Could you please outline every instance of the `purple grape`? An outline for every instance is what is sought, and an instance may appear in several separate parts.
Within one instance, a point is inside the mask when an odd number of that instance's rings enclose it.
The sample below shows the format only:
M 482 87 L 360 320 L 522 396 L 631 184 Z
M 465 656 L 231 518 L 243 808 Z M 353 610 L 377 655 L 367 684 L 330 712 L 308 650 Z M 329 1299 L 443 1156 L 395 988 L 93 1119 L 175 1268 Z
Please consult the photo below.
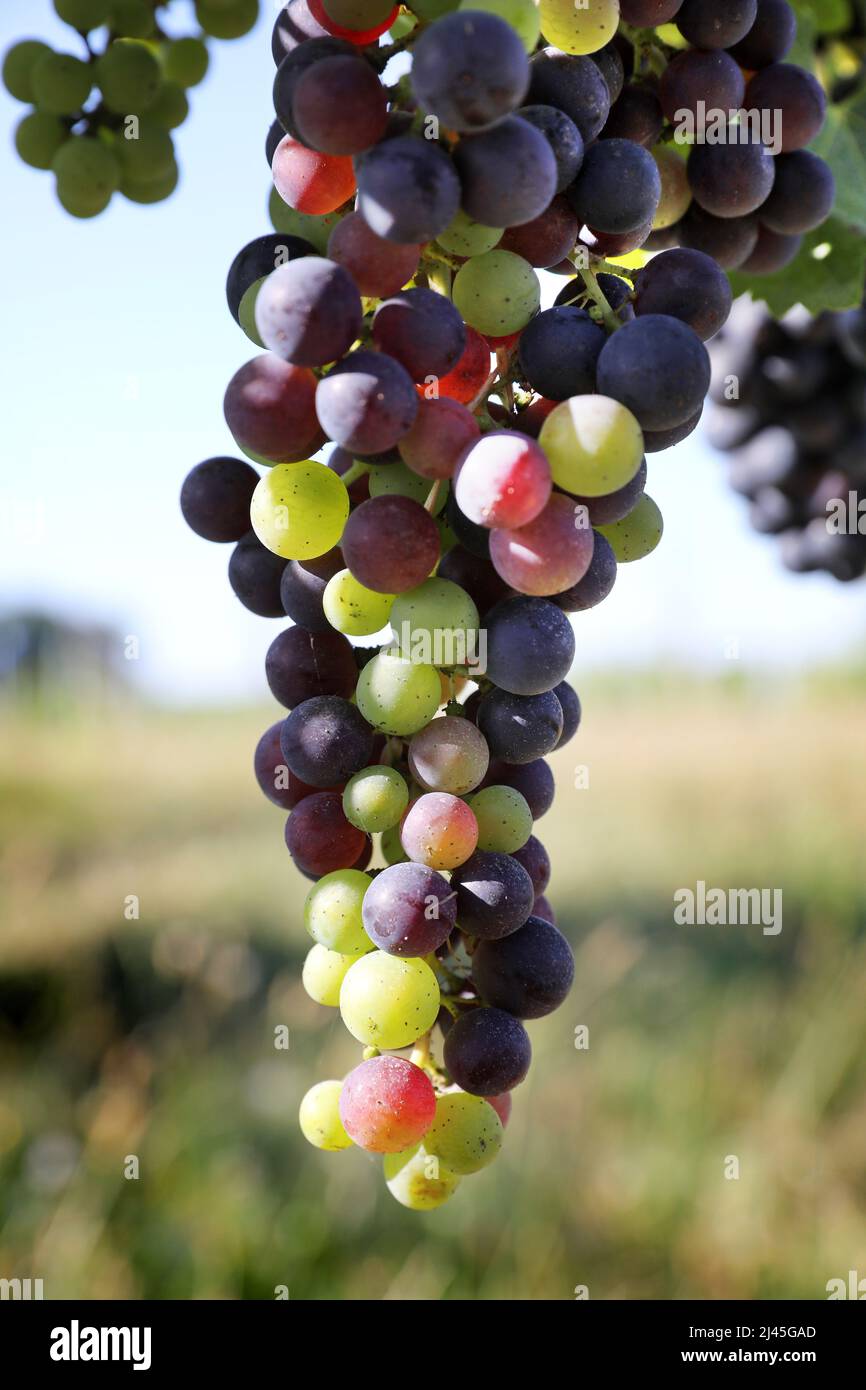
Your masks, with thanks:
M 310 786 L 328 788 L 346 781 L 368 764 L 372 754 L 373 732 L 356 707 L 338 696 L 324 695 L 308 699 L 294 709 L 284 722 L 281 734 L 281 747 L 287 766 L 299 778 Z
M 451 885 L 440 873 L 421 864 L 409 862 L 390 866 L 377 875 L 364 897 L 362 911 L 364 927 L 372 942 L 380 949 L 397 956 L 423 957 L 437 950 L 449 937 L 456 923 L 457 901 Z
M 530 874 L 517 856 L 494 852 L 476 851 L 466 862 L 452 872 L 450 888 L 456 893 L 456 915 L 461 929 L 469 935 L 483 939 L 497 939 L 517 930 L 526 922 L 532 910 L 534 899 L 533 882 Z

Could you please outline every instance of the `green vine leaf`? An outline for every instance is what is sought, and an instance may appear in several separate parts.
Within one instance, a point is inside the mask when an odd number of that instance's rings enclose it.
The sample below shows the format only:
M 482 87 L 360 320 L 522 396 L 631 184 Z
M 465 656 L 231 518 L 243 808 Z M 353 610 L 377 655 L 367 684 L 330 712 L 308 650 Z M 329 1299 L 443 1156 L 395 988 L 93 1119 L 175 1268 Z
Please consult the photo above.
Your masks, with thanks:
M 829 106 L 825 127 L 810 148 L 829 163 L 835 176 L 837 188 L 834 215 L 866 233 L 866 90 L 862 90 L 845 102 Z
M 763 301 L 774 315 L 780 317 L 797 305 L 802 305 L 812 313 L 856 307 L 861 303 L 866 272 L 866 240 L 860 231 L 834 216 L 806 237 L 800 252 L 790 266 L 773 274 L 757 277 L 734 272 L 729 276 L 735 296 L 749 292 L 755 301 Z
M 843 33 L 850 29 L 853 17 L 851 0 L 794 0 L 794 8 L 797 12 L 798 28 L 811 26 L 815 32 L 822 35 Z M 786 61 L 797 61 L 789 57 Z

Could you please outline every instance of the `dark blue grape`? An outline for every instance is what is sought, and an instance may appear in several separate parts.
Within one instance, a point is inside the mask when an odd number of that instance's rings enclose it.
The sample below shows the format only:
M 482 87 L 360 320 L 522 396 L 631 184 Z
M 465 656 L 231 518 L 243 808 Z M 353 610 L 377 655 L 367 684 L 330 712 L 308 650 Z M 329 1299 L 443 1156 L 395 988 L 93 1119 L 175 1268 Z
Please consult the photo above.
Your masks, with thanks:
M 606 341 L 606 333 L 584 310 L 574 307 L 556 306 L 537 315 L 521 333 L 518 350 L 520 370 L 535 391 L 546 398 L 559 401 L 595 390 L 597 361 Z
M 706 348 L 691 328 L 677 319 L 653 313 L 626 324 L 609 338 L 599 358 L 597 379 L 598 391 L 619 401 L 632 411 L 643 428 L 657 431 L 670 429 L 684 423 L 701 407 L 710 385 L 710 363 Z
M 519 929 L 531 914 L 535 895 L 531 875 L 515 856 L 494 852 L 476 851 L 467 861 L 451 873 L 451 890 L 456 893 L 457 920 L 462 930 L 470 935 L 484 939 L 497 939 Z
M 544 846 L 536 836 L 532 835 L 523 847 L 513 852 L 513 856 L 525 869 L 530 877 L 536 897 L 544 893 L 549 883 L 551 874 L 551 863 L 550 858 Z
M 322 257 L 311 255 L 281 266 L 272 272 L 260 289 L 255 308 L 256 324 L 264 345 L 278 356 L 299 366 L 320 367 L 343 356 L 359 336 L 363 318 L 361 298 L 353 280 L 344 267 Z
M 229 561 L 228 576 L 233 591 L 243 605 L 258 616 L 267 617 L 284 617 L 280 589 L 281 580 L 286 561 L 269 550 L 260 543 L 254 532 L 250 530 L 238 543 Z
M 466 330 L 462 318 L 450 300 L 438 293 L 426 288 L 413 288 L 401 292 L 383 301 L 375 313 L 372 326 L 372 337 L 378 348 L 402 364 L 416 383 L 430 377 L 442 377 L 452 370 L 463 354 L 466 344 Z
M 584 156 L 584 141 L 577 127 L 570 117 L 556 107 L 545 105 L 529 105 L 520 108 L 516 114 L 534 126 L 546 139 L 552 148 L 557 169 L 556 191 L 561 192 L 573 181 L 580 169 Z
M 271 644 L 266 655 L 265 673 L 272 695 L 290 710 L 314 696 L 338 696 L 348 699 L 354 692 L 358 674 L 353 649 L 346 638 L 332 630 L 313 632 L 294 625 L 280 633 Z
M 281 748 L 290 771 L 310 786 L 328 788 L 345 782 L 369 763 L 373 745 L 373 732 L 356 707 L 347 700 L 336 696 L 318 696 L 306 700 L 295 708 L 284 722 L 281 735 Z
M 529 103 L 548 105 L 558 108 L 571 118 L 587 145 L 594 140 L 602 130 L 609 114 L 611 103 L 608 87 L 598 67 L 589 57 L 564 54 L 552 46 L 535 53 L 530 63 Z
M 323 609 L 323 595 L 328 582 L 337 573 L 346 566 L 340 548 L 334 548 L 322 556 L 305 560 L 292 560 L 287 563 L 281 577 L 281 599 L 285 612 L 297 625 L 310 631 L 328 631 L 329 625 Z
M 259 481 L 259 476 L 249 464 L 231 457 L 215 457 L 196 465 L 185 478 L 180 495 L 180 505 L 185 521 L 196 534 L 210 542 L 238 542 L 250 529 L 250 505 L 253 493 Z
M 531 1045 L 526 1031 L 517 1018 L 497 1008 L 478 1008 L 461 1015 L 449 1031 L 444 1042 L 444 1057 L 445 1065 L 453 1080 L 463 1091 L 484 1096 L 497 1095 L 518 1085 L 527 1075 L 531 1061 Z
M 524 926 L 501 941 L 481 942 L 473 955 L 473 980 L 486 1003 L 517 1018 L 528 1019 L 540 1018 L 552 1012 L 562 1004 L 570 991 L 574 974 L 574 960 L 568 942 L 554 925 L 537 917 L 530 917 Z
M 557 748 L 563 730 L 563 710 L 553 691 L 531 696 L 514 695 L 507 691 L 494 688 L 483 697 L 478 708 L 476 723 L 488 744 L 491 756 L 517 765 L 532 762 Z
M 668 250 L 654 257 L 635 277 L 635 313 L 639 317 L 649 314 L 662 314 L 674 317 L 686 323 L 705 341 L 711 338 L 723 327 L 731 311 L 733 296 L 728 278 L 713 258 L 698 250 L 682 248 Z
M 358 209 L 373 232 L 388 240 L 404 244 L 424 243 L 432 240 L 447 227 L 458 210 L 461 194 L 460 183 L 451 158 L 434 142 L 406 134 L 385 140 L 357 160 Z
M 661 197 L 661 182 L 658 167 L 649 152 L 630 140 L 610 139 L 597 142 L 587 151 L 580 174 L 567 191 L 567 196 L 580 220 L 595 231 L 617 235 L 634 231 L 652 220 Z
M 820 157 L 807 150 L 801 150 L 778 156 L 775 161 L 775 178 L 772 191 L 760 210 L 760 221 L 772 231 L 782 235 L 800 235 L 817 228 L 830 213 L 835 199 L 835 179 L 830 166 Z
M 239 309 L 243 297 L 253 284 L 269 275 L 279 266 L 316 253 L 314 247 L 303 238 L 277 232 L 273 232 L 257 238 L 244 247 L 234 259 L 228 273 L 226 285 L 226 295 L 229 308 L 235 321 L 239 323 Z
M 411 427 L 418 409 L 418 396 L 411 378 L 400 364 L 383 353 L 360 349 L 343 358 L 320 380 L 316 392 L 316 409 L 319 421 L 329 438 L 352 452 L 378 453 L 391 448 Z
M 392 865 L 378 874 L 364 896 L 362 911 L 364 928 L 374 945 L 392 955 L 414 957 L 423 957 L 438 949 L 449 937 L 456 923 L 457 903 L 452 885 L 439 873 L 421 864 L 408 862 Z
M 487 616 L 487 675 L 494 684 L 514 694 L 533 695 L 551 690 L 568 675 L 575 654 L 575 640 L 572 628 L 561 610 L 546 599 L 521 595 L 503 600 Z
M 441 18 L 424 31 L 414 45 L 411 77 L 412 89 L 421 107 L 439 118 L 446 127 L 462 132 L 477 131 L 491 126 L 519 106 L 525 95 L 529 80 L 529 65 L 523 43 L 513 28 L 498 16 L 478 11 L 460 11 Z
M 580 725 L 582 714 L 581 702 L 577 693 L 568 682 L 562 682 L 553 690 L 563 711 L 563 730 L 556 747 L 560 748 L 566 745 L 575 735 Z M 536 892 L 543 892 L 544 888 L 536 888 Z
M 551 144 L 536 127 L 518 116 L 508 116 L 491 130 L 461 139 L 454 152 L 454 163 L 460 178 L 463 210 L 475 220 L 494 227 L 517 226 L 533 220 L 545 210 L 556 193 L 557 168 Z
M 595 531 L 593 557 L 588 571 L 580 581 L 570 589 L 553 597 L 552 601 L 568 613 L 587 611 L 600 603 L 610 594 L 616 581 L 617 565 L 613 550 L 606 538 L 601 533 Z

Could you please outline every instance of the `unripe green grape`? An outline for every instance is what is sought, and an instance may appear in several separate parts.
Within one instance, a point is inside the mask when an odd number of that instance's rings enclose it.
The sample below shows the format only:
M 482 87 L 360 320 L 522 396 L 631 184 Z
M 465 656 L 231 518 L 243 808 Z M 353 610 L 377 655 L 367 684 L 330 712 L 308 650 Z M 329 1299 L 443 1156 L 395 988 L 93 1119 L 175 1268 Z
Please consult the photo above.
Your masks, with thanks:
M 183 88 L 179 83 L 164 81 L 155 101 L 148 110 L 148 120 L 168 130 L 176 129 L 185 121 L 189 113 L 189 103 Z
M 389 41 L 396 42 L 407 37 L 417 26 L 418 21 L 415 15 L 402 9 L 395 19 L 388 32 Z
M 411 1045 L 431 1028 L 437 1016 L 440 1003 L 440 991 L 435 975 L 423 960 L 416 958 L 402 958 L 377 950 L 364 955 L 351 966 L 343 981 L 340 996 L 340 1010 L 345 1026 L 358 1041 L 385 1050 L 397 1050 Z
M 119 39 L 112 42 L 96 64 L 96 74 L 105 104 L 111 111 L 125 115 L 144 112 L 155 102 L 160 90 L 162 75 L 158 61 L 146 47 L 136 40 Z
M 459 270 L 454 280 L 452 294 L 453 301 L 466 323 L 485 335 L 504 336 L 520 331 L 537 312 L 540 302 L 540 283 L 531 265 L 523 258 L 509 251 L 495 249 L 471 258 Z
M 61 20 L 82 33 L 86 33 L 105 24 L 108 19 L 111 8 L 111 0 L 53 0 L 54 8 Z
M 200 39 L 189 37 L 167 42 L 161 51 L 164 74 L 167 81 L 175 82 L 184 88 L 196 86 L 204 79 L 209 67 L 209 54 L 206 44 Z
M 540 24 L 537 0 L 461 0 L 459 9 L 486 12 L 496 15 L 511 26 L 518 34 L 528 53 L 533 53 L 538 41 L 540 32 Z
M 539 442 L 549 461 L 554 483 L 575 495 L 590 497 L 604 496 L 625 486 L 636 474 L 643 456 L 643 434 L 636 418 L 624 405 L 606 396 L 589 394 L 574 397 L 558 405 L 546 418 L 539 435 Z
M 539 0 L 540 27 L 545 40 L 563 52 L 574 55 L 594 54 L 606 45 L 617 32 L 620 16 L 620 0 L 589 0 L 589 4 L 581 4 L 574 0 Z
M 388 866 L 398 863 L 408 862 L 408 856 L 403 847 L 400 835 L 400 825 L 382 833 L 380 840 L 380 850 Z
M 407 497 L 424 505 L 434 484 L 429 479 L 421 477 L 408 468 L 403 462 L 378 467 L 374 466 L 370 468 L 369 485 L 370 497 L 393 495 Z M 440 482 L 432 513 L 435 517 L 441 512 L 445 505 L 450 487 L 447 481 Z
M 433 665 L 412 662 L 390 652 L 381 652 L 364 667 L 360 674 L 356 691 L 358 709 L 371 725 L 382 732 L 399 736 L 408 736 L 418 731 L 432 719 L 441 702 L 441 687 L 439 674 Z
M 138 204 L 149 205 L 165 200 L 175 191 L 179 180 L 179 171 L 176 163 L 169 172 L 158 179 L 140 183 L 129 179 L 122 179 L 120 188 L 121 194 L 129 200 Z
M 69 137 L 68 127 L 57 117 L 46 113 L 35 111 L 24 117 L 16 129 L 15 138 L 16 149 L 21 159 L 32 167 L 43 170 L 51 169 L 55 155 Z
M 239 324 L 249 339 L 257 346 L 263 349 L 264 345 L 259 335 L 255 319 L 255 307 L 259 292 L 268 277 L 266 276 L 254 282 L 243 295 L 238 310 Z
M 137 123 L 135 138 L 129 138 L 124 130 L 117 141 L 116 150 L 123 177 L 136 185 L 165 178 L 173 169 L 175 162 L 174 146 L 169 132 L 147 120 Z
M 328 1080 L 316 1084 L 303 1097 L 299 1111 L 299 1125 L 304 1136 L 314 1147 L 327 1151 L 340 1151 L 353 1145 L 342 1124 L 339 1113 L 339 1099 L 343 1082 L 336 1080 Z
M 500 785 L 492 785 L 466 799 L 478 822 L 478 850 L 511 853 L 525 845 L 532 832 L 532 815 L 528 804 L 523 796 L 511 787 Z
M 431 22 L 458 9 L 459 0 L 413 0 L 411 7 L 412 11 L 418 18 L 427 22 Z
M 109 21 L 109 27 L 113 33 L 125 37 L 141 39 L 149 38 L 153 34 L 155 26 L 153 9 L 147 0 L 112 0 Z
M 335 871 L 325 875 L 312 886 L 305 901 L 304 916 L 305 927 L 314 940 L 328 949 L 344 955 L 359 956 L 370 950 L 371 942 L 364 929 L 362 918 L 362 903 L 371 881 L 367 874 L 357 870 L 349 869 Z
M 503 1127 L 498 1115 L 484 1098 L 459 1091 L 442 1094 L 437 1099 L 434 1121 L 424 1138 L 424 1145 L 428 1152 L 438 1157 L 449 1171 L 461 1176 L 476 1173 L 495 1160 L 502 1145 Z
M 220 0 L 196 0 L 195 10 L 197 19 L 203 31 L 213 37 L 228 40 L 238 38 L 249 32 L 254 26 L 258 17 L 259 7 L 259 0 L 233 0 L 230 4 L 220 3 Z
M 330 950 L 316 942 L 307 955 L 302 971 L 302 984 L 309 997 L 321 1005 L 328 1007 L 338 1007 L 340 990 L 345 974 L 358 957 L 354 955 L 345 955 Z
M 20 101 L 31 103 L 36 100 L 33 88 L 33 72 L 40 59 L 51 54 L 53 50 L 46 44 L 37 40 L 23 40 L 13 45 L 6 53 L 3 60 L 2 77 L 3 83 L 10 95 Z
M 383 1162 L 383 1169 L 387 1187 L 396 1200 L 409 1209 L 423 1211 L 438 1208 L 453 1195 L 460 1183 L 460 1178 L 449 1170 L 438 1158 L 429 1154 L 422 1144 L 401 1153 L 386 1155 Z
M 323 608 L 326 619 L 336 630 L 348 636 L 370 636 L 381 631 L 388 623 L 394 596 L 373 591 L 360 584 L 347 568 L 333 576 L 326 586 L 323 597 Z
M 106 207 L 120 183 L 120 170 L 118 162 L 112 150 L 100 140 L 83 136 L 73 136 L 58 149 L 51 166 L 56 177 L 58 197 L 66 210 L 79 217 L 95 215 Z
M 493 249 L 502 238 L 503 229 L 489 227 L 476 222 L 460 208 L 449 225 L 436 239 L 436 244 L 448 253 L 468 258 L 481 255 Z
M 41 111 L 56 115 L 71 115 L 80 111 L 90 95 L 92 84 L 92 71 L 88 64 L 71 55 L 50 52 L 37 60 L 32 73 L 32 86 L 35 104 Z
M 477 607 L 469 595 L 454 582 L 432 577 L 416 588 L 402 593 L 396 598 L 391 614 L 391 623 L 396 641 L 405 655 L 412 657 L 419 646 L 418 656 L 426 657 L 438 666 L 465 666 L 478 649 L 477 641 L 480 619 Z
M 339 542 L 349 511 L 348 491 L 338 475 L 324 464 L 312 461 L 274 465 L 255 488 L 251 504 L 251 524 L 260 541 L 274 553 L 286 559 L 306 559 L 323 555 Z
M 343 811 L 349 821 L 358 828 L 369 833 L 385 832 L 398 824 L 408 804 L 409 792 L 405 779 L 395 769 L 382 765 L 375 765 L 363 769 L 349 780 L 343 792 Z
M 269 217 L 275 230 L 287 235 L 296 235 L 309 241 L 322 256 L 326 256 L 330 234 L 334 227 L 342 218 L 343 214 L 336 212 L 320 215 L 303 213 L 289 207 L 280 196 L 276 189 L 272 187 L 269 198 Z
M 630 513 L 619 522 L 598 528 L 610 544 L 618 563 L 627 563 L 643 559 L 658 547 L 663 534 L 663 518 L 659 508 L 652 498 L 644 494 Z

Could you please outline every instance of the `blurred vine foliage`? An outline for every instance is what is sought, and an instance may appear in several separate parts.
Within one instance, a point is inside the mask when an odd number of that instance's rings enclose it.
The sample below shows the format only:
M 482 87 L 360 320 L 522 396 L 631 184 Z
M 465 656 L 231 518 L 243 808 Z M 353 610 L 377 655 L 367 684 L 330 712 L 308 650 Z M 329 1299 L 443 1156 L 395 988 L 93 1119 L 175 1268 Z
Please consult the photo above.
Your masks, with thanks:
M 69 50 L 55 50 L 38 38 L 23 38 L 4 55 L 2 77 L 7 91 L 28 108 L 15 130 L 15 145 L 20 158 L 34 169 L 53 172 L 59 202 L 72 217 L 89 219 L 103 212 L 117 193 L 138 204 L 158 203 L 170 196 L 178 184 L 179 172 L 172 134 L 189 115 L 189 91 L 204 80 L 209 66 L 209 40 L 235 40 L 251 30 L 259 15 L 259 0 L 196 0 L 194 7 L 171 0 L 53 0 L 54 11 L 70 27 Z M 188 19 L 187 34 L 174 35 L 176 15 Z M 169 17 L 173 21 L 171 37 L 163 25 Z

